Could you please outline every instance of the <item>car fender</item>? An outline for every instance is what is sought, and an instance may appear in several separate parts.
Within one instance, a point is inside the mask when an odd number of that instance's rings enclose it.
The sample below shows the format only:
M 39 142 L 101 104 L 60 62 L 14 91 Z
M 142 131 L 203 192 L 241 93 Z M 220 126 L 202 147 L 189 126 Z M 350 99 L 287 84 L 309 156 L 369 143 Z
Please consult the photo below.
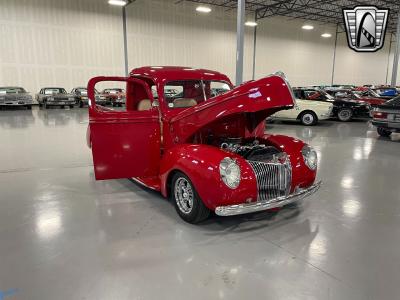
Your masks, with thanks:
M 199 145 L 181 144 L 170 149 L 165 152 L 161 161 L 160 168 L 161 192 L 165 197 L 169 197 L 169 189 L 173 175 L 177 171 L 183 172 L 192 182 L 198 194 L 204 203 L 209 209 L 214 210 L 217 206 L 230 205 L 257 201 L 257 185 L 255 175 L 249 164 L 240 156 L 230 152 L 225 151 L 216 147 L 205 145 Z M 241 180 L 239 185 L 236 189 L 232 189 L 225 185 L 220 176 L 219 165 L 221 161 L 224 157 L 228 157 L 235 159 L 241 170 Z
M 263 138 L 269 143 L 276 147 L 282 151 L 287 153 L 290 159 L 291 164 L 292 168 L 292 188 L 291 192 L 293 192 L 296 187 L 305 188 L 310 186 L 314 183 L 316 176 L 317 170 L 311 170 L 305 163 L 303 158 L 302 151 L 303 147 L 307 144 L 302 141 L 298 139 L 287 136 L 281 135 L 265 135 Z

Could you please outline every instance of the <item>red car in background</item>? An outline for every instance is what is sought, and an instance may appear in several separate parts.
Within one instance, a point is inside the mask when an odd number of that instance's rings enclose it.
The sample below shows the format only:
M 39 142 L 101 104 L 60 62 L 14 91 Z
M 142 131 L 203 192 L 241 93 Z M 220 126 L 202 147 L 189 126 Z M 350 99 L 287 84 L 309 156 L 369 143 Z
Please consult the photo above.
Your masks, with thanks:
M 371 107 L 375 107 L 379 105 L 384 104 L 387 100 L 380 97 L 374 97 L 367 95 L 366 95 L 361 91 L 344 89 L 342 90 L 327 90 L 327 92 L 336 98 L 341 99 L 348 99 L 362 101 L 368 103 Z
M 125 90 L 120 88 L 108 88 L 110 89 L 105 89 L 101 92 L 101 96 L 105 97 L 106 98 L 106 102 L 107 104 L 111 104 L 114 107 L 118 106 L 121 107 L 125 104 L 126 98 Z
M 130 77 L 97 77 L 89 80 L 88 89 L 91 102 L 89 109 L 88 143 L 91 147 L 96 179 L 131 178 L 171 199 L 180 217 L 187 222 L 196 223 L 206 219 L 211 212 L 224 216 L 255 212 L 283 206 L 300 200 L 316 191 L 321 182 L 315 182 L 317 167 L 317 153 L 303 141 L 288 136 L 265 134 L 265 118 L 280 110 L 293 108 L 295 104 L 291 88 L 282 75 L 273 75 L 243 84 L 235 88 L 227 76 L 215 71 L 180 67 L 144 67 L 132 70 Z M 96 105 L 94 94 L 95 84 L 102 81 L 126 81 L 126 111 L 118 111 Z M 213 97 L 212 90 L 222 88 L 226 91 Z M 175 94 L 168 93 L 172 89 L 177 90 Z

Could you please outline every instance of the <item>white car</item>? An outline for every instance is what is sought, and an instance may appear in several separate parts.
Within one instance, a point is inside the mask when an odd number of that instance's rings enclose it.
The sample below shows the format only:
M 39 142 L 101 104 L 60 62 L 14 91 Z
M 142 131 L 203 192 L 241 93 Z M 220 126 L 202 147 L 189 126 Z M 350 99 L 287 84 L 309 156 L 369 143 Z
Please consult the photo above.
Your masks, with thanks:
M 278 119 L 281 120 L 295 120 L 300 121 L 303 125 L 307 125 L 309 126 L 317 124 L 319 120 L 323 120 L 328 119 L 331 117 L 333 106 L 333 104 L 328 103 L 319 101 L 305 100 L 296 99 L 296 104 L 294 108 L 289 110 L 282 110 L 274 114 L 269 118 L 272 120 Z

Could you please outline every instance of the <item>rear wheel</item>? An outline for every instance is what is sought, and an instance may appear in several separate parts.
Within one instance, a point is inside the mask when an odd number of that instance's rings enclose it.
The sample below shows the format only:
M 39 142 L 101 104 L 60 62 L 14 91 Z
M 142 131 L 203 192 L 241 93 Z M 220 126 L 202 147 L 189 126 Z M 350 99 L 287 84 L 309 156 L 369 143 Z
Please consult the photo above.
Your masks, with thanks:
M 63 108 L 66 106 L 62 105 L 60 107 L 61 109 L 65 109 Z
M 210 210 L 206 207 L 200 198 L 195 189 L 189 178 L 185 174 L 178 172 L 172 177 L 171 193 L 171 197 L 174 203 L 175 208 L 180 217 L 185 221 L 193 224 L 198 223 L 208 218 L 210 214 Z
M 348 108 L 341 108 L 338 112 L 338 119 L 343 122 L 346 122 L 351 120 L 353 115 L 353 113 L 352 109 Z
M 382 127 L 378 127 L 377 130 L 378 134 L 383 137 L 388 137 L 390 136 L 392 132 Z
M 69 105 L 69 108 L 72 108 L 70 109 L 74 108 L 74 105 Z
M 302 124 L 307 126 L 311 126 L 316 125 L 318 121 L 318 117 L 317 116 L 314 112 L 311 111 L 301 112 L 300 119 Z

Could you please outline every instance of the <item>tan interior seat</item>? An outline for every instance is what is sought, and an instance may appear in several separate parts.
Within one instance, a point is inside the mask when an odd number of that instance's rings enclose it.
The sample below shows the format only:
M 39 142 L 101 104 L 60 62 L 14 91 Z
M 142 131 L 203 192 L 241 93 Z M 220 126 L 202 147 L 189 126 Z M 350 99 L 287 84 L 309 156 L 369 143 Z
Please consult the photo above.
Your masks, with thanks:
M 182 108 L 189 107 L 197 105 L 197 101 L 195 99 L 189 98 L 178 98 L 173 101 L 174 107 L 175 108 Z
M 144 99 L 140 101 L 137 106 L 137 110 L 139 111 L 143 111 L 150 110 L 151 108 L 151 101 L 148 99 Z

